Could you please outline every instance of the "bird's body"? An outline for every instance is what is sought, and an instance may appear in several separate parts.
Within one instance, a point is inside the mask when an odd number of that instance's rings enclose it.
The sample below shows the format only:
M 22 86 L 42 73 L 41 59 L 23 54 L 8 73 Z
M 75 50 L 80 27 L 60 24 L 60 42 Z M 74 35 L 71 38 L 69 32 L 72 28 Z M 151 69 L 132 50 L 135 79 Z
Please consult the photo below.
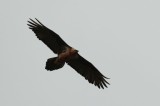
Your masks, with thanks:
M 104 79 L 108 79 L 108 78 L 101 74 L 95 66 L 94 68 L 94 65 L 85 59 L 81 56 L 79 55 L 78 50 L 77 50 L 70 46 L 64 41 L 62 40 L 60 36 L 51 30 L 49 29 L 45 26 L 39 21 L 36 18 L 37 22 L 31 19 L 30 20 L 28 25 L 30 29 L 34 32 L 39 40 L 40 40 L 49 47 L 52 51 L 58 55 L 57 57 L 50 58 L 47 60 L 45 69 L 50 71 L 62 68 L 65 64 L 66 63 L 74 69 L 86 79 L 91 83 L 100 88 L 104 88 L 104 86 L 107 87 L 106 83 L 107 84 L 110 84 Z
M 63 52 L 59 54 L 58 55 L 58 60 L 61 61 L 66 61 L 75 56 L 76 54 L 77 56 L 78 51 L 71 47 L 70 49 L 70 47 L 66 47 L 66 50 Z

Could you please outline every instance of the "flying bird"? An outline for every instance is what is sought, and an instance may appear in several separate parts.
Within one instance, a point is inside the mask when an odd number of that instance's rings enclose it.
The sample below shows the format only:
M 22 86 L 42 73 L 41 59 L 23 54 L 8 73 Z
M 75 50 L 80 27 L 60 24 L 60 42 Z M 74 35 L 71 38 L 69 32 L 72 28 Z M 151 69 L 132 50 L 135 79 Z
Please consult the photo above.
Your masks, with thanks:
M 78 53 L 79 51 L 70 46 L 57 34 L 53 31 L 48 28 L 42 24 L 39 20 L 35 18 L 35 21 L 31 19 L 28 22 L 29 29 L 31 29 L 35 34 L 39 40 L 40 40 L 50 48 L 54 53 L 58 55 L 57 57 L 53 57 L 48 59 L 46 62 L 46 64 L 45 69 L 49 71 L 57 70 L 58 69 L 62 68 L 65 64 L 66 63 L 74 69 L 86 79 L 89 83 L 93 84 L 99 88 L 102 88 L 107 87 L 107 83 L 109 86 L 109 83 L 105 80 L 110 78 L 105 77 L 102 73 L 101 74 L 95 66 L 84 58 Z

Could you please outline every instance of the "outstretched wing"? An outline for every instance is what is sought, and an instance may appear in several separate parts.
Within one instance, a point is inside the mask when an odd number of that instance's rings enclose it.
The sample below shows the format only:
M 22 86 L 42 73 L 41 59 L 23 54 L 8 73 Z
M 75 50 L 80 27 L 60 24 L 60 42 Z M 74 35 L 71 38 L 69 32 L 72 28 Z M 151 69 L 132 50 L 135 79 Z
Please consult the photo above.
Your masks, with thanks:
M 68 47 L 70 46 L 66 44 L 65 41 L 62 40 L 60 36 L 45 26 L 38 20 L 36 18 L 37 22 L 31 19 L 30 20 L 29 22 L 28 20 L 28 24 L 27 24 L 32 31 L 36 34 L 37 38 L 47 45 L 54 53 L 58 54 L 62 52 L 65 48 L 67 45 Z
M 106 83 L 107 84 L 110 84 L 104 79 L 110 79 L 108 78 L 103 75 L 95 68 L 93 64 L 92 64 L 88 61 L 78 54 L 77 55 L 68 61 L 67 60 L 68 65 L 69 65 L 74 69 L 80 74 L 84 77 L 85 77 L 86 80 L 88 80 L 88 82 L 94 84 L 96 86 L 98 86 L 98 88 L 104 88 L 104 86 L 107 87 Z

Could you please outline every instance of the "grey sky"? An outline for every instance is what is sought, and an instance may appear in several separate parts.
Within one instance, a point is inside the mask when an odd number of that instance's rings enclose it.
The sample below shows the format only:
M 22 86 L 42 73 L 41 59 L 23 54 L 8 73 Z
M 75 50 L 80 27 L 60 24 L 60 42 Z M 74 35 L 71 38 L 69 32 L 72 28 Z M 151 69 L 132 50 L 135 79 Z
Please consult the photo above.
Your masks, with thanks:
M 159 100 L 160 96 L 160 47 L 160 1 L 158 0 L 79 0 L 25 0 L 27 1 L 19 0 L 1 0 L 0 7 L 0 46 L 1 50 L 0 61 L 0 106 L 159 106 L 160 104 Z M 111 84 L 108 89 L 100 90 L 91 84 L 70 67 L 66 65 L 62 69 L 51 72 L 49 72 L 44 69 L 46 60 L 51 57 L 56 56 L 41 42 L 37 39 L 32 31 L 28 29 L 27 24 L 28 18 L 37 18 L 45 25 L 57 33 L 70 45 L 79 50 L 80 54 L 94 64 L 103 74 L 112 79 L 108 80 Z

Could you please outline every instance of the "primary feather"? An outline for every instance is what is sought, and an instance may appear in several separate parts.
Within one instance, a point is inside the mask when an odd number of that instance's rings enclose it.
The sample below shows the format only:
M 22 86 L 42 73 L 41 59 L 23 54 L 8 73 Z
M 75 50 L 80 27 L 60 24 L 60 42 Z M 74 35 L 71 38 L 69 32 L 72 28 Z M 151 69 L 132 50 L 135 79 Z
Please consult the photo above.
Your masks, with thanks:
M 60 36 L 53 31 L 48 28 L 41 23 L 41 22 L 36 19 L 37 21 L 36 23 L 34 20 L 30 19 L 29 24 L 27 24 L 31 30 L 35 33 L 38 39 L 40 40 L 50 48 L 54 53 L 58 54 L 62 52 L 63 52 L 65 46 L 68 46 L 68 44 L 63 41 Z

